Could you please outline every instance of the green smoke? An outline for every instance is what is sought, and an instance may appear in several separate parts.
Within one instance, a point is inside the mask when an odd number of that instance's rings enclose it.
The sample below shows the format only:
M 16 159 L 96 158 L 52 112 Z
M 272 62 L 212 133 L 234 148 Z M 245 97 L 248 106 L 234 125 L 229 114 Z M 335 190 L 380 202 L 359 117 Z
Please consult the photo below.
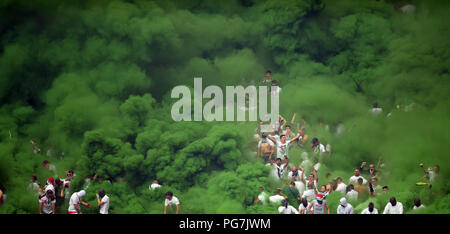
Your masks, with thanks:
M 162 213 L 164 193 L 170 190 L 181 200 L 181 213 L 277 213 L 276 206 L 253 205 L 261 185 L 269 195 L 288 181 L 276 182 L 268 179 L 269 169 L 253 155 L 255 122 L 173 122 L 170 113 L 173 101 L 170 97 L 170 90 L 177 85 L 193 86 L 193 77 L 203 77 L 203 86 L 248 85 L 261 80 L 266 69 L 270 69 L 283 90 L 280 97 L 280 112 L 289 121 L 296 112 L 294 129 L 302 118 L 306 123 L 306 134 L 332 146 L 332 155 L 321 160 L 323 165 L 319 172 L 320 186 L 339 176 L 346 182 L 360 162 L 376 163 L 381 155 L 384 165 L 380 185 L 389 185 L 389 193 L 370 199 L 381 213 L 390 196 L 396 196 L 408 213 L 450 213 L 448 170 L 450 100 L 449 95 L 450 33 L 449 4 L 445 1 L 381 1 L 322 0 L 259 1 L 247 0 L 223 1 L 198 0 L 192 1 L 1 1 L 0 7 L 0 183 L 6 190 L 9 199 L 0 207 L 0 213 L 38 213 L 37 197 L 26 190 L 30 175 L 36 175 L 41 185 L 54 174 L 41 166 L 45 158 L 57 167 L 57 177 L 63 178 L 66 170 L 74 170 L 76 175 L 71 192 L 84 188 L 84 177 L 97 175 L 98 179 L 89 186 L 85 200 L 95 205 L 95 193 L 103 187 L 111 199 L 111 213 Z M 439 164 L 442 170 L 431 188 L 416 186 L 415 182 L 424 181 L 419 162 L 429 167 Z M 309 150 L 309 141 L 304 150 L 292 148 L 289 160 L 296 166 L 301 162 L 301 153 Z M 384 110 L 382 116 L 373 117 L 367 112 L 375 100 Z M 333 193 L 327 198 L 332 214 L 336 212 L 340 194 Z M 397 8 L 409 2 L 416 7 L 416 13 L 403 13 Z M 147 188 L 156 177 L 163 182 L 163 188 L 151 191 Z M 427 208 L 412 212 L 413 202 L 417 196 Z M 358 213 L 365 209 L 369 201 L 359 201 L 352 204 Z M 34 141 L 42 151 L 34 155 L 30 140 Z M 96 208 L 86 209 L 84 213 L 96 213 Z M 336 133 L 339 125 L 344 127 L 342 133 Z M 413 106 L 409 112 L 402 110 L 408 106 Z M 59 212 L 65 213 L 66 203 Z

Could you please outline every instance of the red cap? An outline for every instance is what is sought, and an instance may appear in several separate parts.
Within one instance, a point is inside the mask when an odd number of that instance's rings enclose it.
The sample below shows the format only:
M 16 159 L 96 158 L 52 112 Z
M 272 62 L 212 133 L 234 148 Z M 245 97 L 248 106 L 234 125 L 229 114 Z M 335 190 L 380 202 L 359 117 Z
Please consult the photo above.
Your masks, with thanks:
M 52 185 L 54 185 L 54 181 L 53 177 L 48 177 L 47 181 L 48 180 Z

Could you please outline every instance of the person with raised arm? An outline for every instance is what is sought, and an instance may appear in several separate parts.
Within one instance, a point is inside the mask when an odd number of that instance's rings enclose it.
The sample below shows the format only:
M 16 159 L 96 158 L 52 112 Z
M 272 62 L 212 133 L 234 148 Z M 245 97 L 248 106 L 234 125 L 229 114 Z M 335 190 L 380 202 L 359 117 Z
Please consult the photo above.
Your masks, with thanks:
M 301 136 L 299 135 L 298 135 L 289 140 L 288 141 L 285 135 L 281 135 L 279 140 L 276 139 L 271 136 L 267 136 L 267 138 L 273 142 L 276 146 L 277 152 L 277 158 L 288 157 L 288 148 L 290 143 L 296 140 Z

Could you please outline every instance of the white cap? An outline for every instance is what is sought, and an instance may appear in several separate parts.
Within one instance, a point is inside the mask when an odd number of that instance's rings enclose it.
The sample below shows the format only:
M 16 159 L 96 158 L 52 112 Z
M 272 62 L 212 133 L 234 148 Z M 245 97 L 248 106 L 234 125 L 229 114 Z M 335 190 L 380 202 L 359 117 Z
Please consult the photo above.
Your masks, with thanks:
M 80 197 L 84 197 L 86 194 L 85 190 L 82 190 L 80 191 L 76 194 Z
M 340 199 L 340 203 L 342 206 L 346 206 L 347 204 L 346 198 L 344 197 Z

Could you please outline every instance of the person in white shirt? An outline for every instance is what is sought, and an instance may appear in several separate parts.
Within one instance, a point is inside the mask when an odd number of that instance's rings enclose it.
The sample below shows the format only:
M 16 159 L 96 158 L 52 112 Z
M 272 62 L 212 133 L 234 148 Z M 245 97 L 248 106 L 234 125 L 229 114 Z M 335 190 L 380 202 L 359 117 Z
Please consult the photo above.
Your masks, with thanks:
M 259 194 L 257 198 L 254 202 L 254 204 L 256 204 L 260 202 L 264 205 L 268 204 L 267 203 L 268 198 L 267 200 L 267 198 L 268 196 L 266 192 L 265 192 L 263 187 L 259 187 L 260 194 Z
M 306 188 L 304 183 L 300 180 L 301 181 L 294 181 L 295 185 L 295 186 L 299 192 L 299 193 L 301 196 L 304 192 Z
M 395 198 L 396 197 L 392 197 L 391 196 L 390 201 L 385 207 L 383 214 L 403 214 L 403 206 L 401 202 L 397 202 Z
M 376 102 L 373 103 L 373 108 L 369 110 L 372 115 L 375 116 L 376 116 L 382 113 L 383 112 L 382 108 L 378 107 L 378 103 Z
M 318 138 L 313 138 L 312 140 L 312 144 L 311 148 L 314 153 L 319 153 L 321 154 L 326 153 L 326 150 L 324 145 L 319 142 Z
M 342 195 L 344 195 L 346 194 L 347 185 L 344 183 L 343 182 L 343 181 L 341 177 L 339 177 L 336 179 L 337 185 L 336 190 L 334 190 L 342 193 Z
M 149 185 L 149 190 L 154 190 L 154 189 L 162 187 L 162 185 L 161 185 L 159 180 L 154 180 L 150 186 Z
M 275 195 L 269 197 L 269 201 L 272 203 L 277 204 L 281 204 L 281 201 L 285 199 L 284 197 L 280 195 L 281 191 L 281 189 L 277 188 L 275 191 Z
M 271 75 L 271 71 L 269 70 L 267 70 L 265 74 L 265 77 L 263 78 L 262 83 L 270 83 L 272 82 Z
M 414 205 L 413 210 L 420 209 L 420 208 L 424 208 L 426 207 L 422 204 L 420 199 L 418 198 L 417 197 L 414 201 Z
M 273 174 L 274 178 L 279 179 L 283 178 L 285 171 L 287 168 L 289 164 L 289 162 L 286 156 L 285 157 L 284 164 L 281 164 L 281 158 L 278 158 L 276 159 L 274 164 L 273 165 L 272 176 Z M 273 162 L 272 160 L 271 164 Z
M 299 207 L 299 214 L 309 214 L 308 207 L 308 201 L 306 199 L 302 199 L 300 204 Z
M 322 194 L 318 193 L 316 196 L 316 199 L 311 202 L 308 206 L 308 210 L 310 214 L 325 214 L 325 208 L 327 209 L 327 213 L 330 214 L 330 210 L 326 202 L 323 198 Z
M 304 175 L 304 170 L 306 170 L 302 167 L 301 169 L 302 173 L 301 178 L 302 182 L 306 185 L 306 189 L 304 193 L 303 194 L 302 198 L 306 199 L 309 201 L 313 200 L 315 196 L 318 192 L 317 185 L 318 187 L 318 177 L 317 172 L 316 172 L 314 167 L 312 167 L 312 169 L 313 173 L 310 174 L 308 178 L 308 180 L 306 180 L 306 178 Z
M 45 193 L 40 195 L 39 198 L 39 210 L 40 214 L 55 214 L 55 209 L 56 199 L 52 190 L 50 189 L 49 189 L 45 191 Z
M 353 184 L 357 184 L 358 183 L 358 179 L 361 178 L 363 179 L 363 184 L 366 184 L 367 182 L 367 180 L 363 177 L 360 175 L 360 171 L 359 169 L 355 169 L 354 171 L 354 175 L 349 179 L 349 183 Z
M 290 140 L 287 140 L 285 135 L 281 135 L 279 141 L 274 138 L 270 136 L 266 137 L 269 139 L 276 145 L 277 153 L 277 158 L 289 157 L 288 156 L 288 148 L 290 143 L 298 139 L 299 135 L 298 135 L 294 137 Z
M 365 209 L 360 213 L 363 214 L 378 214 L 378 211 L 375 207 L 374 209 L 374 205 L 373 202 L 370 202 L 368 206 L 369 207 Z
M 340 199 L 340 204 L 337 209 L 337 214 L 353 214 L 354 212 L 352 205 L 348 203 L 347 202 L 345 197 L 344 197 Z
M 296 181 L 301 180 L 299 171 L 298 171 L 297 167 L 293 166 L 291 170 L 288 174 L 288 178 L 294 181 Z
M 102 187 L 100 190 L 99 188 L 99 192 L 100 193 L 96 194 L 97 198 L 97 202 L 100 209 L 99 208 L 99 213 L 102 214 L 108 214 L 110 201 L 108 196 L 106 194 L 104 189 Z
M 326 198 L 329 194 L 329 190 L 328 192 L 327 187 L 326 185 L 322 185 L 320 189 L 319 193 L 322 194 L 323 198 L 326 199 Z
M 357 201 L 358 197 L 358 193 L 354 188 L 353 184 L 349 184 L 351 185 L 347 186 L 347 195 L 346 193 L 347 198 L 351 201 Z
M 35 176 L 31 176 L 30 180 L 30 184 L 28 186 L 28 190 L 33 192 L 37 194 L 38 194 L 43 191 L 41 190 L 39 185 L 37 181 L 37 177 Z
M 293 206 L 289 205 L 288 204 L 287 200 L 283 199 L 282 202 L 282 206 L 279 207 L 278 210 L 280 214 L 299 214 L 299 213 Z
M 45 187 L 44 186 L 44 191 L 47 191 L 48 189 L 52 190 L 53 194 L 57 194 L 55 192 L 55 185 L 53 177 L 48 177 L 48 179 L 47 179 Z
M 272 129 L 272 130 L 268 136 L 272 137 L 273 138 L 277 141 L 281 140 L 280 139 L 280 137 L 277 133 L 275 129 Z
M 369 187 L 370 195 L 372 196 L 377 195 L 381 192 L 382 188 L 382 186 L 378 184 L 378 179 L 375 177 L 373 177 L 369 183 Z
M 85 190 L 81 190 L 81 191 L 73 193 L 71 197 L 70 198 L 68 212 L 68 214 L 81 214 L 81 205 L 83 205 L 89 208 L 91 207 L 91 205 L 81 200 L 86 194 Z
M 166 199 L 165 200 L 164 210 L 164 214 L 167 214 L 167 211 L 170 205 L 171 208 L 174 204 L 176 207 L 176 214 L 179 214 L 180 203 L 178 199 L 178 198 L 175 197 L 171 191 L 168 191 L 165 195 Z
M 419 165 L 424 172 L 425 174 L 424 178 L 428 178 L 429 182 L 432 183 L 435 179 L 436 175 L 440 174 L 439 173 L 440 168 L 439 165 L 435 165 L 433 169 L 429 168 L 427 169 L 429 170 L 424 169 L 424 167 L 423 163 L 419 163 L 421 164 Z
M 286 136 L 287 140 L 290 140 L 295 136 L 290 125 L 286 125 L 285 130 L 282 131 L 282 134 Z M 299 138 L 300 140 L 300 135 Z

